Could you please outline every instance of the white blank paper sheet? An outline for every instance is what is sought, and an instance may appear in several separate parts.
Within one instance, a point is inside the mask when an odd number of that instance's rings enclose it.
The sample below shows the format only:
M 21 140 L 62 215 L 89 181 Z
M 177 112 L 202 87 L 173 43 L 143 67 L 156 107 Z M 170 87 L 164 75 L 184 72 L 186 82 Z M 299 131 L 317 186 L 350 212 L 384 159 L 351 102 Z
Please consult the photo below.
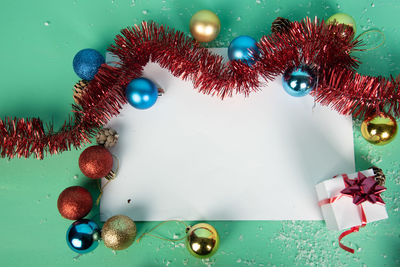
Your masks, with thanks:
M 159 98 L 154 106 L 147 110 L 138 110 L 126 104 L 119 116 L 112 119 L 108 125 L 119 132 L 119 142 L 111 151 L 120 159 L 118 177 L 106 186 L 101 200 L 100 217 L 103 221 L 114 215 L 124 214 L 137 221 L 159 221 L 171 219 L 192 220 L 322 220 L 321 213 L 314 188 L 316 184 L 337 174 L 354 172 L 354 154 L 351 116 L 343 116 L 328 108 L 317 104 L 313 109 L 314 103 L 312 96 L 300 98 L 292 97 L 284 91 L 280 77 L 264 86 L 261 91 L 246 97 L 239 95 L 224 100 L 199 93 L 193 89 L 192 83 L 175 77 L 154 63 L 149 63 L 145 68 L 143 76 L 154 81 L 165 90 L 165 94 Z M 226 53 L 226 49 L 213 49 L 218 53 Z

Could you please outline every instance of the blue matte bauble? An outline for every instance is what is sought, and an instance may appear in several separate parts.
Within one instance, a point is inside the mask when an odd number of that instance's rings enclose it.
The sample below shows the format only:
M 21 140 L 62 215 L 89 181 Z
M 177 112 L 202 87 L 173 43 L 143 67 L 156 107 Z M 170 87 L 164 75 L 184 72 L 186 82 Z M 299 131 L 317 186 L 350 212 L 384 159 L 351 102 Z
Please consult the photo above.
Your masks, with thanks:
M 306 66 L 301 66 L 297 67 L 292 67 L 286 70 L 284 74 L 282 79 L 283 87 L 287 93 L 293 96 L 298 97 L 302 97 L 307 95 L 316 87 L 317 79 L 315 73 L 310 67 Z
M 67 232 L 66 236 L 66 240 L 69 247 L 75 252 L 82 254 L 90 252 L 94 250 L 98 245 L 98 240 L 100 239 L 101 235 L 99 226 L 94 222 L 90 220 L 86 219 L 80 219 L 71 224 Z
M 98 71 L 99 68 L 105 61 L 104 57 L 97 51 L 93 49 L 83 49 L 76 54 L 73 60 L 73 68 L 75 72 L 81 79 L 89 81 L 92 80 Z
M 138 78 L 131 81 L 126 88 L 125 95 L 129 104 L 138 109 L 145 109 L 149 108 L 154 105 L 158 97 L 158 90 L 155 84 L 151 80 L 144 78 Z
M 256 59 L 259 55 L 259 50 L 257 46 L 257 42 L 251 37 L 247 36 L 239 36 L 232 40 L 228 48 L 228 56 L 230 60 L 239 60 L 246 64 L 250 66 L 254 64 L 256 60 Z

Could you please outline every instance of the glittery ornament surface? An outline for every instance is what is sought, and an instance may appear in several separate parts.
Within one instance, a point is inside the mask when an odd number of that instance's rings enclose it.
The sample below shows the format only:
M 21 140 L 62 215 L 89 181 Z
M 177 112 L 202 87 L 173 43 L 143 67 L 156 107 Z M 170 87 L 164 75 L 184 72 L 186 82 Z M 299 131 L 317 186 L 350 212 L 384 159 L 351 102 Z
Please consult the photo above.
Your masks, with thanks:
M 98 71 L 100 67 L 105 61 L 104 57 L 97 51 L 93 49 L 83 49 L 76 54 L 73 60 L 73 67 L 76 74 L 81 78 L 88 81 L 92 80 Z
M 79 167 L 83 174 L 88 177 L 94 179 L 98 179 L 104 177 L 111 171 L 113 164 L 113 159 L 111 153 L 107 149 L 102 146 L 93 146 L 89 147 L 82 152 L 79 158 Z
M 117 215 L 108 219 L 103 226 L 102 231 L 102 239 L 105 245 L 106 246 L 114 250 L 122 250 L 128 248 L 132 244 L 136 237 L 137 232 L 136 225 L 133 220 L 126 216 L 122 215 Z
M 76 220 L 80 219 L 84 217 L 89 213 L 92 208 L 93 202 L 90 192 L 86 189 L 80 186 L 72 186 L 65 189 L 59 196 L 57 203 L 57 207 L 60 213 L 64 218 L 72 220 Z

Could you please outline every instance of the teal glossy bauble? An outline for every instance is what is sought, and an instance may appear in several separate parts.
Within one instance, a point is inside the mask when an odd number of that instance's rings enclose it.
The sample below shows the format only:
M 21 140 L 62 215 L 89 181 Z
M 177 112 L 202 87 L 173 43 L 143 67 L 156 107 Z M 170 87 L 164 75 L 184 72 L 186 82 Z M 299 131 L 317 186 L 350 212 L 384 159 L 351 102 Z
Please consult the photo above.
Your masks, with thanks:
M 259 50 L 257 46 L 257 43 L 252 37 L 248 36 L 239 36 L 232 40 L 228 48 L 228 56 L 230 60 L 235 60 L 240 61 L 250 66 L 254 64 L 257 59 L 259 55 Z
M 94 222 L 90 220 L 86 219 L 80 219 L 71 224 L 71 225 L 67 231 L 66 238 L 67 243 L 70 248 L 75 252 L 82 254 L 90 252 L 94 250 L 98 245 L 101 235 L 99 226 Z
M 125 95 L 127 100 L 129 104 L 138 109 L 147 109 L 154 105 L 158 97 L 158 89 L 154 83 L 150 80 L 145 78 L 138 78 L 131 81 L 126 88 Z
M 283 89 L 284 88 L 286 92 L 292 96 L 298 97 L 302 97 L 307 95 L 315 88 L 317 84 L 317 80 L 315 72 L 311 68 L 307 66 L 300 66 L 296 67 L 292 67 L 287 69 L 284 74 L 282 78 Z

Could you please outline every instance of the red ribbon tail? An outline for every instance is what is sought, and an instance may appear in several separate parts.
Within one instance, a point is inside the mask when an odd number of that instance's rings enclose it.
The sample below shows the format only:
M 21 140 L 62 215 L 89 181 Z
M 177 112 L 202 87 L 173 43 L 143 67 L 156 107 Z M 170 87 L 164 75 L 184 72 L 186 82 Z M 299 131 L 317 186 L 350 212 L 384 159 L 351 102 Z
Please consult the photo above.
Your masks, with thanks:
M 352 227 L 351 229 L 344 232 L 340 235 L 338 239 L 339 241 L 339 246 L 346 251 L 354 254 L 354 249 L 351 248 L 346 246 L 341 243 L 342 238 L 343 238 L 348 235 L 354 232 L 358 232 L 361 226 L 354 226 L 356 227 Z

